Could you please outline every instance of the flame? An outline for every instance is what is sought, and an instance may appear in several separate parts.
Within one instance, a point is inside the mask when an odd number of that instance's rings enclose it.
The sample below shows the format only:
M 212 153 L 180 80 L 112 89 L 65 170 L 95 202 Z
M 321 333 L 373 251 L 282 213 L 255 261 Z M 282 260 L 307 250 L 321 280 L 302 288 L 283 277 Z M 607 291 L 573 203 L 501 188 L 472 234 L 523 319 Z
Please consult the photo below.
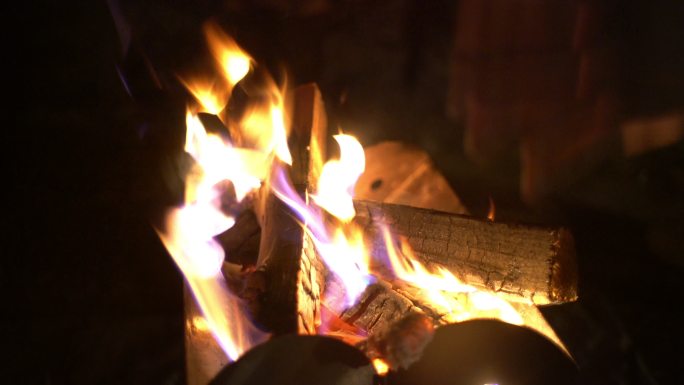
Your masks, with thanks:
M 488 212 L 487 217 L 489 221 L 494 221 L 495 219 L 495 211 L 496 211 L 494 202 L 491 196 L 489 196 L 489 208 Z
M 287 125 L 284 94 L 272 83 L 267 89 L 269 97 L 267 108 L 263 109 L 260 104 L 252 104 L 246 118 L 239 122 L 237 134 L 248 138 L 252 136 L 259 138 L 248 146 L 238 147 L 220 136 L 208 133 L 194 110 L 189 107 L 186 116 L 186 133 L 185 150 L 196 161 L 186 176 L 185 204 L 168 211 L 165 228 L 157 231 L 169 253 L 183 274 L 202 314 L 194 323 L 211 332 L 229 359 L 234 360 L 251 347 L 265 339 L 266 335 L 256 329 L 243 311 L 241 301 L 229 290 L 221 270 L 225 256 L 222 247 L 214 238 L 234 225 L 236 219 L 222 210 L 222 199 L 229 199 L 234 203 L 239 203 L 251 192 L 259 188 L 271 169 L 271 165 L 277 157 L 285 163 L 292 163 L 287 143 Z M 228 105 L 232 88 L 250 71 L 251 59 L 233 41 L 212 24 L 205 28 L 210 47 L 222 70 L 223 81 L 182 81 L 200 104 L 199 111 L 218 114 Z M 230 196 L 221 187 L 227 180 L 233 188 L 234 195 Z
M 233 87 L 247 75 L 251 68 L 252 59 L 239 47 L 235 41 L 223 32 L 216 24 L 208 23 L 204 28 L 206 37 L 211 51 L 221 71 L 221 79 L 214 77 L 195 78 L 187 79 L 181 78 L 181 82 L 192 94 L 199 104 L 199 111 L 217 115 L 223 111 L 229 100 Z
M 197 115 L 197 111 L 220 114 L 229 103 L 232 90 L 250 71 L 253 61 L 237 44 L 214 24 L 205 25 L 206 38 L 221 73 L 218 77 L 182 81 L 200 105 L 187 111 L 185 151 L 193 157 L 195 164 L 186 177 L 185 204 L 168 211 L 164 231 L 158 231 L 160 238 L 184 276 L 203 316 L 191 319 L 197 330 L 211 331 L 229 359 L 235 360 L 247 350 L 267 337 L 256 329 L 243 311 L 241 301 L 228 288 L 221 270 L 225 255 L 220 245 L 214 238 L 234 225 L 235 219 L 220 208 L 227 192 L 219 187 L 228 180 L 235 194 L 229 197 L 237 204 L 268 180 L 267 188 L 290 207 L 299 219 L 322 260 L 337 279 L 338 285 L 326 285 L 323 306 L 337 314 L 355 304 L 368 285 L 382 275 L 371 270 L 370 257 L 363 238 L 363 231 L 352 222 L 355 212 L 352 198 L 355 184 L 365 169 L 365 158 L 362 146 L 353 136 L 341 134 L 334 137 L 340 148 L 340 157 L 323 164 L 315 193 L 310 195 L 311 201 L 301 198 L 287 177 L 286 165 L 293 165 L 288 145 L 289 123 L 285 87 L 279 88 L 269 77 L 258 96 L 258 101 L 250 103 L 238 122 L 229 121 L 234 142 L 217 135 L 208 133 Z M 418 302 L 436 313 L 443 324 L 474 318 L 494 318 L 513 324 L 523 324 L 523 317 L 510 303 L 492 293 L 484 292 L 465 284 L 445 268 L 430 270 L 417 259 L 406 241 L 400 238 L 399 246 L 386 226 L 382 231 L 387 250 L 388 266 L 396 278 L 416 290 Z M 377 357 L 372 362 L 378 374 L 384 375 L 389 368 L 385 361 Z M 494 204 L 490 197 L 490 220 L 494 220 Z M 535 313 L 524 320 L 544 320 Z M 317 331 L 326 332 L 326 325 Z
M 293 164 L 287 141 L 288 127 L 284 111 L 284 102 L 283 93 L 274 86 L 270 96 L 271 101 L 266 105 L 257 105 L 248 110 L 243 117 L 240 123 L 241 133 L 245 141 L 252 143 L 256 147 L 267 153 L 274 153 L 280 160 L 289 165 Z
M 228 83 L 231 88 L 245 77 L 249 72 L 251 68 L 252 58 L 243 50 L 242 50 L 232 38 L 223 32 L 219 26 L 213 23 L 207 23 L 204 27 L 205 34 L 210 50 L 223 74 L 224 78 Z
M 210 332 L 211 330 L 206 319 L 202 316 L 196 315 L 189 321 L 188 321 L 191 326 L 197 330 L 203 332 Z
M 332 309 L 340 311 L 354 304 L 358 298 L 373 279 L 369 271 L 370 258 L 364 243 L 362 230 L 352 224 L 338 223 L 332 226 L 328 225 L 318 209 L 304 202 L 292 188 L 283 171 L 281 169 L 277 176 L 273 178 L 272 187 L 274 194 L 291 208 L 296 213 L 312 240 L 318 254 L 331 272 L 337 277 L 342 284 L 343 293 L 326 293 L 327 305 Z M 340 146 L 340 159 L 328 161 L 323 167 L 318 190 L 312 200 L 319 207 L 325 209 L 339 220 L 347 221 L 355 216 L 351 192 L 356 181 L 365 168 L 365 158 L 362 147 L 352 135 L 338 135 L 334 137 Z
M 212 237 L 233 225 L 234 219 L 224 215 L 212 204 L 200 200 L 170 211 L 167 218 L 166 232 L 158 232 L 163 243 L 182 272 L 199 306 L 208 327 L 212 332 L 229 359 L 234 360 L 253 345 L 265 337 L 246 318 L 241 308 L 239 299 L 228 290 L 221 270 L 224 254 L 223 249 Z
M 384 376 L 388 373 L 389 369 L 389 365 L 383 360 L 379 358 L 372 359 L 372 363 L 375 369 L 376 373 L 380 376 Z
M 331 297 L 328 292 L 328 306 L 341 310 L 345 307 L 349 307 L 355 304 L 358 298 L 364 291 L 371 281 L 370 273 L 368 267 L 368 254 L 364 245 L 362 233 L 357 229 L 353 229 L 350 235 L 345 234 L 342 228 L 338 228 L 334 233 L 333 239 L 330 241 L 323 240 L 315 236 L 312 237 L 318 252 L 327 266 L 339 279 L 343 284 L 344 293 L 346 300 L 341 303 L 337 303 L 332 298 L 338 298 L 340 293 L 334 293 Z
M 199 178 L 186 186 L 186 201 L 192 201 L 201 196 L 203 200 L 216 198 L 215 185 L 224 180 L 230 180 L 234 186 L 237 202 L 241 201 L 250 191 L 259 188 L 268 171 L 268 154 L 257 150 L 236 148 L 219 136 L 207 133 L 199 118 L 188 110 L 186 117 L 186 138 L 185 151 L 194 157 L 199 169 L 194 171 L 201 173 Z
M 391 269 L 398 278 L 411 286 L 420 290 L 421 294 L 419 301 L 431 307 L 435 308 L 444 323 L 460 322 L 471 318 L 494 318 L 511 324 L 520 325 L 524 323 L 522 316 L 505 300 L 491 293 L 480 291 L 472 286 L 464 284 L 448 270 L 440 267 L 434 272 L 429 271 L 415 256 L 411 248 L 405 240 L 401 238 L 401 244 L 399 248 L 388 228 L 383 226 L 381 229 L 387 250 L 388 261 Z
M 323 167 L 318 183 L 317 192 L 311 197 L 317 205 L 336 217 L 341 220 L 346 221 L 350 221 L 355 216 L 355 212 L 352 199 L 355 184 L 358 179 L 365 169 L 365 154 L 362 146 L 353 136 L 341 134 L 334 136 L 340 147 L 340 159 L 328 161 Z
M 212 332 L 229 359 L 234 360 L 256 343 L 264 339 L 265 335 L 257 330 L 246 317 L 241 308 L 240 300 L 229 291 L 221 271 L 225 252 L 214 238 L 234 225 L 235 219 L 221 211 L 219 182 L 226 180 L 231 181 L 235 190 L 235 200 L 239 203 L 250 191 L 259 187 L 266 171 L 262 161 L 268 156 L 255 150 L 237 149 L 218 136 L 208 134 L 197 116 L 188 111 L 186 118 L 186 138 L 185 151 L 195 158 L 195 167 L 186 180 L 186 203 L 178 208 L 171 209 L 167 215 L 165 231 L 158 231 L 160 238 L 184 276 L 200 308 L 207 328 Z
M 209 80 L 201 78 L 195 78 L 188 80 L 182 78 L 180 79 L 183 84 L 191 93 L 199 104 L 199 112 L 205 112 L 216 115 L 223 111 L 229 99 L 229 92 L 226 90 L 221 88 L 221 84 L 214 80 Z

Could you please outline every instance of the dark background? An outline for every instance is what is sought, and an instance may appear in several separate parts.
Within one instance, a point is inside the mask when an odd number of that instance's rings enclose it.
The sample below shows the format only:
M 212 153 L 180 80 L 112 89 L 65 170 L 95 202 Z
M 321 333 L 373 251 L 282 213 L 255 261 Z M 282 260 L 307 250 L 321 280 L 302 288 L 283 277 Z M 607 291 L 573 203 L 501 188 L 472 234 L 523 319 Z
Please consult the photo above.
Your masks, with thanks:
M 182 147 L 184 103 L 187 97 L 175 80 L 175 74 L 200 66 L 206 58 L 200 31 L 201 22 L 216 15 L 259 62 L 274 70 L 287 67 L 294 84 L 317 80 L 326 100 L 331 123 L 357 135 L 365 146 L 387 139 L 407 140 L 428 150 L 473 215 L 485 216 L 490 195 L 496 200 L 498 219 L 568 225 L 576 236 L 580 271 L 580 301 L 543 310 L 576 359 L 583 384 L 655 384 L 681 381 L 682 301 L 681 277 L 684 269 L 684 147 L 683 142 L 632 158 L 608 157 L 583 176 L 537 205 L 523 205 L 518 189 L 518 165 L 509 162 L 484 168 L 468 160 L 463 151 L 463 124 L 446 118 L 445 109 L 455 4 L 447 1 L 333 1 L 333 10 L 320 14 L 293 8 L 284 10 L 264 2 L 232 9 L 232 2 L 56 2 L 10 13 L 20 27 L 8 36 L 19 50 L 3 54 L 6 61 L 17 68 L 5 74 L 11 121 L 4 143 L 9 157 L 7 239 L 0 276 L 4 294 L 5 368 L 12 383 L 65 384 L 183 384 L 182 280 L 152 229 L 162 209 L 176 202 L 182 188 L 176 171 Z M 655 13 L 645 25 L 656 25 L 659 17 L 682 9 L 673 2 L 632 2 L 615 16 L 625 42 L 642 41 L 631 57 L 620 56 L 630 77 L 651 71 L 648 29 L 630 28 L 644 9 Z M 676 47 L 659 51 L 658 63 L 682 63 L 682 28 L 663 32 Z M 682 111 L 677 89 L 660 107 Z M 118 11 L 119 31 L 110 10 Z M 659 110 L 656 103 L 643 110 Z

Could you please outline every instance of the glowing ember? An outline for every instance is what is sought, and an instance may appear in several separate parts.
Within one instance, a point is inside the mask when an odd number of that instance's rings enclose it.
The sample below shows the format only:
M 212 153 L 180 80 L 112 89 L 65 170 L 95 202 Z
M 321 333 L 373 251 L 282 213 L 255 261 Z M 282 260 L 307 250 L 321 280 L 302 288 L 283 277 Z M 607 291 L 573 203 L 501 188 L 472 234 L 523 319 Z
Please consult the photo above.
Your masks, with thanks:
M 379 358 L 376 358 L 372 360 L 373 367 L 374 365 L 375 370 L 378 375 L 382 376 L 386 375 L 389 371 L 389 367 L 386 362 Z
M 315 203 L 339 219 L 345 221 L 350 221 L 355 215 L 355 211 L 353 205 L 352 196 L 356 182 L 365 169 L 365 157 L 363 149 L 361 145 L 354 137 L 347 135 L 337 135 L 333 137 L 339 144 L 341 151 L 340 159 L 328 161 L 324 166 L 319 180 L 316 194 L 312 196 Z

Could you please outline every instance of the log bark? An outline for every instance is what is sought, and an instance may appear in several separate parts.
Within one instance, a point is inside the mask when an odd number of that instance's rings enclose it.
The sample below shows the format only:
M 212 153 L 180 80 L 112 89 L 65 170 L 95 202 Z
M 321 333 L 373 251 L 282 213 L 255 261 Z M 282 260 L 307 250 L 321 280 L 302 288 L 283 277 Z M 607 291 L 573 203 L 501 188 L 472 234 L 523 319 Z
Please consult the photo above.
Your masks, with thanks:
M 296 332 L 309 334 L 314 333 L 318 316 L 322 277 L 317 277 L 315 265 L 320 263 L 313 252 L 313 245 L 289 208 L 270 192 L 266 183 L 257 199 L 255 207 L 261 228 L 261 238 L 257 263 L 257 273 L 263 275 L 266 289 L 259 299 L 258 314 L 254 314 L 259 323 L 276 335 Z M 288 141 L 293 160 L 289 175 L 297 191 L 303 198 L 308 190 L 315 185 L 322 166 L 322 155 L 325 149 L 326 129 L 326 119 L 320 92 L 315 84 L 309 84 L 297 88 L 294 92 L 294 103 L 292 128 Z
M 465 283 L 499 293 L 509 300 L 526 302 L 530 301 L 538 305 L 568 302 L 577 299 L 577 271 L 573 239 L 569 231 L 563 228 L 552 228 L 494 222 L 466 216 L 406 206 L 355 200 L 357 215 L 355 221 L 362 226 L 369 246 L 369 251 L 375 258 L 386 255 L 386 247 L 377 227 L 384 224 L 388 226 L 393 234 L 406 239 L 417 257 L 428 265 L 438 265 L 447 268 Z

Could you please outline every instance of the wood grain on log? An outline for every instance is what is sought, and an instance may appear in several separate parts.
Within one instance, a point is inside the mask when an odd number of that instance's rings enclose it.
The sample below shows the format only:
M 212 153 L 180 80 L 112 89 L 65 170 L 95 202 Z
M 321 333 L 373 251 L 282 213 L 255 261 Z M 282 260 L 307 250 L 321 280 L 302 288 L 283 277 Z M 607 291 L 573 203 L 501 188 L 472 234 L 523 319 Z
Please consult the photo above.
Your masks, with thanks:
M 306 333 L 315 333 L 315 328 L 319 313 L 319 304 L 322 278 L 317 276 L 315 267 L 318 262 L 313 251 L 313 247 L 302 227 L 286 204 L 272 194 L 266 183 L 257 199 L 255 207 L 262 231 L 257 264 L 259 271 L 264 274 L 266 286 L 260 301 L 259 313 L 254 315 L 266 328 L 276 334 L 282 334 L 295 332 Z M 297 192 L 303 197 L 315 184 L 322 165 L 322 155 L 325 151 L 326 119 L 320 92 L 315 84 L 309 84 L 297 88 L 294 92 L 294 105 L 291 132 L 288 141 L 293 161 L 289 174 Z
M 574 251 L 574 242 L 570 233 L 565 228 L 549 228 L 496 222 L 465 216 L 405 206 L 355 200 L 357 215 L 355 221 L 362 226 L 372 255 L 376 257 L 386 255 L 386 247 L 379 231 L 378 225 L 388 225 L 394 235 L 406 238 L 417 257 L 428 265 L 439 265 L 447 268 L 465 283 L 502 294 L 506 299 L 543 304 L 559 303 L 576 300 L 577 296 L 577 270 Z

